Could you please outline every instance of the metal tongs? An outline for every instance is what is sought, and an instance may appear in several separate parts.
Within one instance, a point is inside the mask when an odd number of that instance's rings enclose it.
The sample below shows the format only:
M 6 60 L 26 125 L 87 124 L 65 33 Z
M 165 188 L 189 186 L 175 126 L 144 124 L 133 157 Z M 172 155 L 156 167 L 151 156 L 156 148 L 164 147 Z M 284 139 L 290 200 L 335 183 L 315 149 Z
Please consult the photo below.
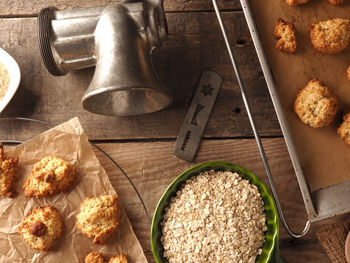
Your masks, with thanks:
M 294 238 L 300 238 L 307 234 L 310 227 L 310 220 L 307 221 L 304 228 L 300 233 L 296 233 L 291 230 L 288 225 L 284 216 L 283 212 L 278 196 L 271 173 L 271 172 L 261 140 L 260 136 L 257 129 L 252 113 L 249 101 L 248 100 L 246 92 L 239 70 L 232 51 L 226 32 L 225 27 L 222 20 L 220 11 L 217 5 L 217 0 L 212 0 L 215 12 L 217 16 L 218 20 L 224 39 L 229 56 L 238 82 L 245 107 L 247 111 L 249 120 L 254 134 L 263 163 L 268 179 L 278 212 L 282 224 L 287 233 Z

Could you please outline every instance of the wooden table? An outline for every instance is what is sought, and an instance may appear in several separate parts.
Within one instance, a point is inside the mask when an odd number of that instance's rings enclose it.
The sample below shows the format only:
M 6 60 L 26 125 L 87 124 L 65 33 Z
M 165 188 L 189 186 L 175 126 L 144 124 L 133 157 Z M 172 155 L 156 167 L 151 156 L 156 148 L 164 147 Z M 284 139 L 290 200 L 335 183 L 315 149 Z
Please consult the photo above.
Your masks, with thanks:
M 42 62 L 37 45 L 36 16 L 42 8 L 50 6 L 66 9 L 75 7 L 96 6 L 117 1 L 96 0 L 92 1 L 73 0 L 21 1 L 10 1 L 0 0 L 0 46 L 11 54 L 19 63 L 22 73 L 21 86 L 13 100 L 0 117 L 18 116 L 35 118 L 58 124 L 78 115 L 90 139 L 94 141 L 115 159 L 130 177 L 140 192 L 149 211 L 153 212 L 160 197 L 167 186 L 178 174 L 197 163 L 213 160 L 222 160 L 237 163 L 253 171 L 267 183 L 263 167 L 234 75 L 233 74 L 216 18 L 210 0 L 165 0 L 165 7 L 169 30 L 169 38 L 154 56 L 155 65 L 165 85 L 173 91 L 175 100 L 171 107 L 163 111 L 143 116 L 131 117 L 105 117 L 92 114 L 83 110 L 80 101 L 92 77 L 93 69 L 72 72 L 62 77 L 54 77 L 47 72 Z M 285 215 L 293 229 L 301 230 L 307 217 L 298 186 L 264 80 L 263 75 L 238 0 L 220 0 L 219 5 L 223 11 L 223 16 L 248 92 L 257 124 L 259 128 L 272 170 Z M 196 159 L 194 164 L 172 157 L 172 148 L 202 70 L 213 70 L 223 76 L 224 81 Z M 113 185 L 119 194 L 138 237 L 150 262 L 154 262 L 150 248 L 149 235 L 150 225 L 138 199 L 130 184 L 106 156 L 96 150 L 96 154 L 107 171 Z M 339 220 L 339 218 L 313 224 L 309 234 L 300 240 L 292 240 L 281 227 L 280 234 L 280 246 L 282 255 L 290 262 L 330 262 L 315 236 L 315 232 L 321 225 Z M 17 129 L 21 137 L 30 137 L 33 132 Z

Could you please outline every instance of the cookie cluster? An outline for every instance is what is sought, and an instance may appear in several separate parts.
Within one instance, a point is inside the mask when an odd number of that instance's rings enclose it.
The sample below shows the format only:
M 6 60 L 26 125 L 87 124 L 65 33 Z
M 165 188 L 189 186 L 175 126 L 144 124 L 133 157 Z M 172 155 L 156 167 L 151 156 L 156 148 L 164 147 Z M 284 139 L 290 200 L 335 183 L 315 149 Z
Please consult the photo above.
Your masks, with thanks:
M 336 95 L 332 92 L 330 88 L 323 86 L 321 82 L 315 79 L 313 79 L 308 83 L 304 89 L 300 90 L 295 101 L 294 106 L 294 111 L 304 123 L 310 126 L 315 128 L 327 126 L 332 122 L 336 114 L 338 108 L 337 103 L 337 99 Z
M 63 228 L 63 224 L 61 218 L 59 214 L 55 208 L 51 206 L 41 207 L 31 210 L 28 214 L 23 220 L 19 228 L 19 232 L 26 243 L 34 249 L 44 251 L 48 251 L 54 243 L 57 240 L 61 238 Z
M 25 197 L 34 197 L 38 198 L 43 197 L 54 195 L 63 191 L 66 191 L 72 187 L 74 183 L 76 176 L 76 170 L 75 166 L 64 160 L 55 156 L 48 156 L 45 157 L 35 164 L 28 178 L 24 181 L 23 189 Z
M 300 90 L 295 100 L 294 105 L 294 110 L 302 122 L 314 128 L 318 128 L 330 125 L 333 121 L 338 109 L 337 97 L 332 91 L 329 87 L 324 86 L 320 80 L 312 79 L 306 86 L 306 87 Z M 350 113 L 348 112 L 343 115 L 343 121 L 337 131 L 340 137 L 350 146 Z
M 313 23 L 310 28 L 310 39 L 313 46 L 317 51 L 326 54 L 333 54 L 341 52 L 349 46 L 350 38 L 350 20 L 341 18 L 335 18 L 315 23 Z M 274 36 L 277 41 L 276 46 L 277 49 L 288 53 L 295 53 L 297 48 L 296 31 L 293 23 L 284 21 L 283 19 L 279 19 L 275 26 L 274 31 Z
M 286 0 L 286 3 L 289 5 L 293 6 L 305 4 L 310 1 L 308 0 Z M 343 0 L 327 0 L 330 4 L 335 6 L 338 5 L 342 4 L 345 1 Z
M 322 53 L 327 54 L 333 54 L 338 53 L 342 51 L 349 45 L 350 39 L 350 19 L 335 18 L 330 20 L 322 21 L 317 23 L 313 23 L 310 28 L 310 39 L 313 46 L 316 50 Z
M 326 20 L 314 23 L 310 26 L 310 40 L 312 45 L 315 49 L 317 51 L 324 54 L 333 54 L 340 53 L 348 47 L 350 42 L 350 20 L 342 18 L 334 18 L 332 19 Z M 296 52 L 298 43 L 296 36 L 296 30 L 294 25 L 292 22 L 288 22 L 280 18 L 275 25 L 274 32 L 274 37 L 277 41 L 276 44 L 276 48 L 280 51 L 292 54 Z M 292 6 L 304 4 L 308 2 L 308 0 L 286 0 L 287 4 Z M 343 3 L 343 0 L 328 0 L 329 3 L 333 5 L 339 5 Z M 347 71 L 347 76 L 350 81 L 350 65 Z
M 294 103 L 294 111 L 302 122 L 314 128 L 324 127 L 330 125 L 333 121 L 338 109 L 338 99 L 334 92 L 328 87 L 322 84 L 323 83 L 315 78 L 307 83 L 305 87 L 298 92 Z M 315 50 L 324 54 L 333 54 L 340 53 L 350 45 L 350 20 L 342 18 L 335 18 L 312 24 L 310 28 L 310 41 Z M 296 52 L 298 43 L 297 44 L 296 32 L 294 24 L 279 18 L 274 29 L 274 36 L 277 41 L 276 45 L 276 49 L 283 52 L 292 54 Z M 343 118 L 343 122 L 338 129 L 337 132 L 346 143 L 350 146 L 350 113 L 346 113 Z M 286 0 L 287 4 L 293 6 L 306 4 L 309 0 Z M 327 0 L 331 5 L 339 5 L 343 3 L 343 0 Z M 347 78 L 350 80 L 350 65 L 346 71 Z
M 76 225 L 79 230 L 85 235 L 90 238 L 93 238 L 93 242 L 96 244 L 104 244 L 109 237 L 113 234 L 118 227 L 120 223 L 121 213 L 121 208 L 120 204 L 119 197 L 115 195 L 105 195 L 98 198 L 87 198 L 83 201 L 81 205 L 80 212 L 76 217 L 77 220 Z
M 4 153 L 3 146 L 0 142 L 0 196 L 7 197 L 12 197 L 15 195 L 14 184 L 16 178 L 17 170 L 18 159 L 8 158 L 7 159 Z
M 118 195 L 101 195 L 103 196 L 92 198 L 87 198 L 81 203 L 80 211 L 76 217 L 76 227 L 86 236 L 93 239 L 94 244 L 103 244 L 110 238 L 120 225 L 122 210 Z M 73 188 L 77 177 L 76 167 L 70 163 L 62 159 L 55 156 L 46 156 L 36 163 L 34 165 L 29 176 L 25 180 L 22 188 L 25 197 L 30 198 L 44 198 L 68 191 Z M 31 210 L 24 218 L 19 226 L 18 231 L 26 243 L 34 249 L 42 251 L 48 251 L 61 238 L 63 230 L 63 221 L 58 211 L 53 206 L 45 206 Z M 14 183 L 17 176 L 18 159 L 6 158 L 1 142 L 0 145 L 0 196 L 9 197 L 14 197 Z M 86 262 L 105 262 L 101 253 L 93 252 L 86 257 Z M 127 263 L 127 257 L 123 254 L 110 258 L 109 263 Z

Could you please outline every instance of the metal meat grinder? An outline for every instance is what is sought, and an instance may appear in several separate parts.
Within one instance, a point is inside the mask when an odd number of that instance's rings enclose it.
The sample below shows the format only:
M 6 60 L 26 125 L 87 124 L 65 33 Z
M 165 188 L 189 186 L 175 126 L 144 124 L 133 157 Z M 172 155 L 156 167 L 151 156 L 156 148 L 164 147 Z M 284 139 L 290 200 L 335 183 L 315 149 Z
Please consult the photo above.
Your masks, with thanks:
M 151 53 L 158 46 L 167 38 L 167 27 L 162 0 L 148 0 L 146 1 L 129 1 L 112 6 L 74 9 L 67 11 L 58 11 L 54 8 L 46 8 L 41 11 L 38 18 L 38 38 L 40 51 L 45 65 L 51 74 L 58 76 L 67 74 L 71 70 L 76 70 L 96 66 L 93 78 L 82 100 L 82 104 L 85 109 L 94 113 L 113 116 L 118 115 L 123 116 L 138 115 L 158 111 L 168 106 L 171 102 L 171 95 L 162 85 L 153 67 Z

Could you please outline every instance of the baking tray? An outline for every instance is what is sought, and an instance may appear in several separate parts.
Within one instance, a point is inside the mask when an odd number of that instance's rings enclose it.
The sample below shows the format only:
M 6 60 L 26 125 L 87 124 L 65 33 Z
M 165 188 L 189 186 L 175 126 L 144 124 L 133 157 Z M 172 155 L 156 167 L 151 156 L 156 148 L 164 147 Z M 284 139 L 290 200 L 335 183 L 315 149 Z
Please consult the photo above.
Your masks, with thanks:
M 280 124 L 281 128 L 300 188 L 308 216 L 310 222 L 314 222 L 345 213 L 350 212 L 350 181 L 348 180 L 326 187 L 311 190 L 309 186 L 301 164 L 300 154 L 300 143 L 297 150 L 290 124 L 290 116 L 286 117 L 285 110 L 291 110 L 289 105 L 284 105 L 279 95 L 279 91 L 270 67 L 269 61 L 264 49 L 263 42 L 260 36 L 259 30 L 257 26 L 251 0 L 240 0 L 249 29 L 262 69 L 273 104 Z M 296 15 L 293 19 L 298 19 L 298 15 L 302 7 L 292 7 L 297 9 Z M 318 19 L 316 15 L 313 19 L 319 21 L 326 19 L 322 17 Z M 310 5 L 308 11 L 315 12 Z M 280 3 L 274 3 L 277 5 L 285 1 L 280 0 Z M 349 8 L 349 4 L 345 4 L 347 9 Z M 329 4 L 329 9 L 340 7 L 331 7 Z M 311 4 L 316 5 L 316 3 L 308 3 L 307 5 Z M 291 76 L 292 79 L 299 76 Z M 331 167 L 325 167 L 325 169 L 331 169 Z M 283 12 L 279 15 L 283 16 Z M 273 38 L 272 33 L 270 38 Z M 348 153 L 350 156 L 350 149 Z

